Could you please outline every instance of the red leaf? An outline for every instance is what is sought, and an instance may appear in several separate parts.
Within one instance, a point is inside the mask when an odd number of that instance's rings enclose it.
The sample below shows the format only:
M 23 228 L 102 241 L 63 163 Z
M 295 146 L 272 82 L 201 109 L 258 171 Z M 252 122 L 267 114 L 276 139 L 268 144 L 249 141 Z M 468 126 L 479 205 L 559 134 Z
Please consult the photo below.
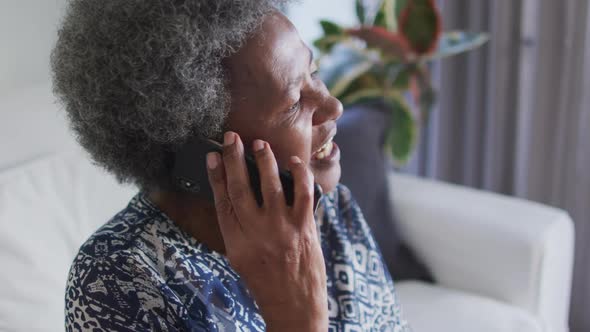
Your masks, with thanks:
M 439 39 L 442 33 L 442 27 L 440 11 L 433 0 L 409 0 L 400 15 L 400 30 L 410 43 L 413 50 L 419 54 L 427 54 L 433 52 L 436 48 Z
M 366 42 L 368 47 L 380 49 L 385 55 L 390 55 L 405 61 L 411 57 L 412 53 L 410 45 L 406 38 L 403 35 L 391 32 L 384 28 L 376 26 L 369 26 L 367 27 L 362 27 L 354 29 L 349 29 L 345 32 L 350 35 L 358 38 Z

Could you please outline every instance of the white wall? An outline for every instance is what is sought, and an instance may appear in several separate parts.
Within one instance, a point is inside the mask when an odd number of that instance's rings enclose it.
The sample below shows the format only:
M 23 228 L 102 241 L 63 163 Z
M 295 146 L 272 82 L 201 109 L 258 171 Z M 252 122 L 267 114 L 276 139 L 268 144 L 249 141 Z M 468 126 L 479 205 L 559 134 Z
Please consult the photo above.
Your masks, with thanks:
M 0 0 L 0 170 L 74 144 L 72 136 L 66 125 L 65 114 L 58 109 L 51 92 L 49 58 L 51 50 L 56 39 L 57 29 L 66 0 Z
M 56 32 L 65 2 L 65 0 L 0 0 L 0 94 L 31 84 L 49 81 L 49 57 L 52 46 L 55 42 Z M 353 0 L 306 0 L 292 6 L 289 11 L 289 16 L 301 33 L 303 40 L 309 44 L 322 33 L 318 22 L 323 17 L 345 25 L 350 25 L 355 23 Z
M 49 57 L 52 46 L 55 41 L 57 28 L 65 0 L 0 0 L 0 94 L 4 94 L 24 86 L 49 81 Z
M 289 9 L 288 15 L 299 31 L 304 41 L 310 45 L 315 39 L 321 35 L 321 28 L 318 22 L 322 19 L 327 19 L 346 26 L 354 25 L 357 21 L 354 9 L 354 0 L 304 0 L 298 4 L 292 5 Z

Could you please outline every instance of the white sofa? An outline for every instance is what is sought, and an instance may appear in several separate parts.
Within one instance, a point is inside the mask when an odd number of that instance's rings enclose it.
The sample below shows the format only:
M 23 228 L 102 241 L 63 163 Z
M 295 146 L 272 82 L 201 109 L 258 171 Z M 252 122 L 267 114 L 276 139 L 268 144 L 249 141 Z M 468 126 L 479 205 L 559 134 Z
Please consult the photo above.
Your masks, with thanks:
M 573 261 L 574 230 L 572 221 L 567 213 L 561 210 L 528 201 L 433 181 L 392 174 L 390 180 L 401 233 L 418 255 L 432 271 L 437 284 L 433 286 L 417 282 L 406 282 L 398 284 L 398 292 L 408 317 L 416 331 L 539 331 L 564 332 L 569 330 L 568 321 Z
M 512 331 L 516 332 L 543 331 L 566 332 L 573 254 L 573 225 L 567 214 L 560 210 L 521 200 L 398 174 L 390 174 L 393 201 L 399 214 L 400 230 L 419 256 L 432 271 L 437 281 L 435 286 L 413 281 L 396 284 L 407 317 L 416 331 L 459 332 Z M 0 99 L 0 207 L 0 331 L 63 331 L 63 303 L 65 283 L 69 265 L 80 244 L 98 227 L 124 206 L 135 192 L 133 188 L 120 186 L 109 176 L 91 164 L 83 153 L 72 144 L 62 117 L 58 115 L 48 88 L 42 86 Z

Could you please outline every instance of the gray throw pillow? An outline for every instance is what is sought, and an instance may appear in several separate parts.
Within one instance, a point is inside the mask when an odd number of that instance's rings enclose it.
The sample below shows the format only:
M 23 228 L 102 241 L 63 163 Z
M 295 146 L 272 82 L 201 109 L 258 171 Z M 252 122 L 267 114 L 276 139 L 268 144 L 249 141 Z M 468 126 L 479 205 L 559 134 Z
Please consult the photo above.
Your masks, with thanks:
M 373 234 L 380 247 L 385 261 L 394 280 L 414 279 L 432 281 L 430 274 L 426 268 L 416 258 L 411 251 L 398 236 L 395 226 L 395 216 L 394 209 L 389 202 L 390 191 L 386 179 L 386 172 L 391 171 L 392 166 L 390 161 L 384 156 L 383 148 L 386 132 L 391 120 L 390 112 L 385 109 L 379 103 L 374 104 L 356 105 L 345 110 L 338 122 L 338 133 L 335 140 L 341 150 L 341 159 L 342 173 L 341 182 L 349 188 L 360 207 Z

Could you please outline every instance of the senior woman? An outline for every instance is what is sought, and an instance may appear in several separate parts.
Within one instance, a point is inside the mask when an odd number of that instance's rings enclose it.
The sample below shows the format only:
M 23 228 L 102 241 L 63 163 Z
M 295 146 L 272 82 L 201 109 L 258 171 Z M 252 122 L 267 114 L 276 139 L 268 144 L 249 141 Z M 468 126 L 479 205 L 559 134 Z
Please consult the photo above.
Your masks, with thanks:
M 390 275 L 384 267 L 379 250 L 350 192 L 340 184 L 339 150 L 332 141 L 343 108 L 317 77 L 312 54 L 288 19 L 276 9 L 287 1 L 257 0 L 71 0 L 52 57 L 55 90 L 65 108 L 78 140 L 96 162 L 122 181 L 138 185 L 139 192 L 124 209 L 99 229 L 82 245 L 72 265 L 67 282 L 65 323 L 68 330 L 165 331 L 405 331 L 409 328 L 401 316 Z M 194 136 L 223 140 L 223 153 L 207 154 L 208 175 L 215 201 L 177 189 L 171 175 L 172 160 L 180 147 Z M 244 158 L 246 151 L 254 154 L 260 173 L 263 202 L 259 207 L 250 188 Z M 294 203 L 286 205 L 277 169 L 290 169 L 294 179 Z M 313 208 L 313 182 L 320 184 L 325 193 L 315 214 Z

